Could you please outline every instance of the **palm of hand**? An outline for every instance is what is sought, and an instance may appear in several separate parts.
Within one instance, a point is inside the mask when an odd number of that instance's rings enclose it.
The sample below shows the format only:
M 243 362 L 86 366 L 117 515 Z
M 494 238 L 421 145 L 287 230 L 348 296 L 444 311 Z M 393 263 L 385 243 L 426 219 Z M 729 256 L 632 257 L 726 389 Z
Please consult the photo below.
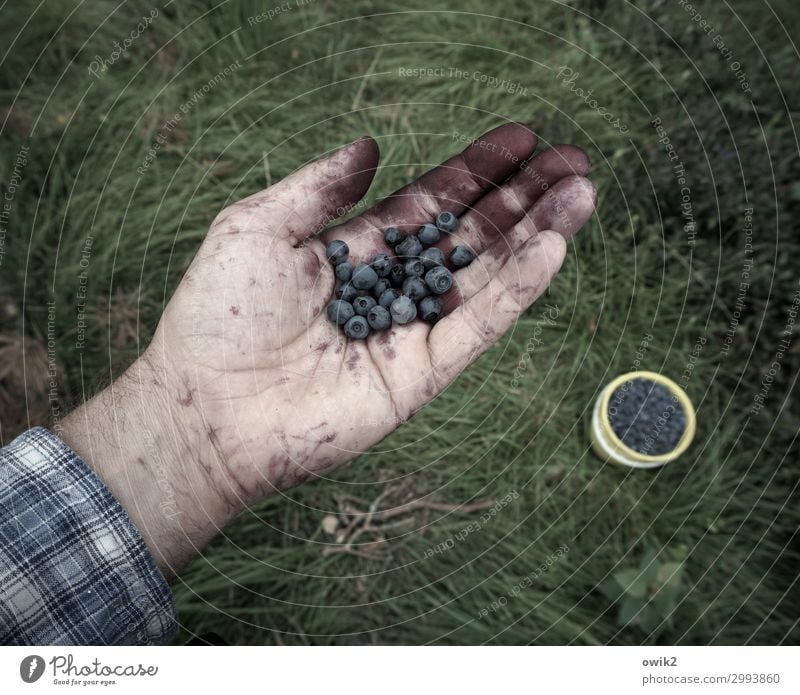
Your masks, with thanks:
M 432 398 L 505 332 L 546 287 L 564 257 L 564 241 L 584 224 L 594 209 L 595 193 L 587 179 L 588 161 L 578 148 L 558 145 L 535 158 L 536 138 L 526 127 L 513 124 L 493 130 L 466 150 L 360 216 L 317 235 L 326 221 L 357 203 L 366 192 L 377 164 L 377 147 L 371 139 L 361 139 L 323 160 L 316 161 L 274 186 L 222 211 L 166 310 L 149 351 L 172 374 L 176 413 L 199 443 L 206 439 L 214 456 L 204 462 L 223 498 L 238 506 L 328 472 L 380 440 Z M 335 284 L 332 268 L 325 260 L 325 245 L 334 237 L 347 241 L 354 262 L 369 262 L 376 253 L 392 253 L 383 243 L 382 230 L 392 225 L 411 232 L 445 208 L 462 217 L 456 237 L 437 244 L 445 250 L 457 243 L 467 244 L 479 255 L 473 265 L 456 273 L 456 286 L 444 301 L 448 315 L 433 327 L 420 321 L 371 336 L 365 341 L 348 341 L 324 314 Z

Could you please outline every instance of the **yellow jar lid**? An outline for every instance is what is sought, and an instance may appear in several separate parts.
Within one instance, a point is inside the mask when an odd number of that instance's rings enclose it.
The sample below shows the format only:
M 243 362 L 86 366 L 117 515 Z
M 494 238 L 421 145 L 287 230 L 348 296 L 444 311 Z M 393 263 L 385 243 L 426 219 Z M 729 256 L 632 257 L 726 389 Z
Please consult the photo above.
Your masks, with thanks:
M 609 383 L 601 392 L 596 402 L 592 417 L 591 436 L 593 449 L 603 459 L 626 466 L 638 468 L 648 468 L 657 467 L 676 459 L 688 449 L 694 437 L 696 429 L 696 414 L 692 403 L 687 394 L 672 380 L 658 373 L 649 371 L 634 371 L 619 376 Z M 623 443 L 612 429 L 608 413 L 610 400 L 615 391 L 623 384 L 636 379 L 645 379 L 659 384 L 667 388 L 680 404 L 685 414 L 686 426 L 683 434 L 674 450 L 657 455 L 642 454 Z

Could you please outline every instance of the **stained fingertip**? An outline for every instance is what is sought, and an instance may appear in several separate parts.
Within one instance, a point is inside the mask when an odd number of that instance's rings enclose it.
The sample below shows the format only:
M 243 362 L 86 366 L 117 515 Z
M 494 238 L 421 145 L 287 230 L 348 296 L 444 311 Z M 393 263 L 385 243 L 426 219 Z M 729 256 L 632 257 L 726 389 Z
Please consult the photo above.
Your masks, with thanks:
M 339 151 L 347 159 L 343 164 L 344 173 L 348 175 L 353 175 L 353 172 L 369 172 L 371 179 L 378 165 L 380 157 L 380 151 L 379 146 L 376 140 L 370 136 L 364 135 L 344 147 Z
M 541 152 L 529 163 L 529 169 L 536 172 L 542 177 L 552 183 L 563 177 L 571 175 L 586 176 L 591 168 L 588 156 L 585 151 L 578 147 L 568 144 L 557 144 Z
M 327 207 L 331 207 L 335 210 L 342 209 L 338 216 L 346 212 L 346 208 L 358 202 L 367 192 L 375 175 L 380 155 L 377 142 L 371 136 L 364 136 L 339 149 L 327 160 L 325 170 L 316 183 L 316 186 L 326 202 Z
M 535 225 L 539 229 L 548 229 L 556 231 L 566 239 L 570 239 L 591 217 L 595 209 L 597 198 L 597 190 L 589 179 L 579 176 L 567 176 L 559 181 L 534 205 L 531 215 Z

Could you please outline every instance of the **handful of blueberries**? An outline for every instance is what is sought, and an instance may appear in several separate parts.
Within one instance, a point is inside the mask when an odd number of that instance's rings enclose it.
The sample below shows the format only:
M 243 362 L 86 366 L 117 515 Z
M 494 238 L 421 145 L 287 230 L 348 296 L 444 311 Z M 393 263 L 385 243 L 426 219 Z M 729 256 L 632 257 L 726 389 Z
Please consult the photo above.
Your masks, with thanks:
M 346 337 L 363 341 L 372 331 L 388 330 L 393 324 L 406 325 L 418 317 L 434 324 L 442 315 L 442 295 L 452 288 L 454 277 L 445 265 L 446 261 L 443 251 L 433 246 L 440 240 L 442 235 L 455 232 L 459 221 L 453 213 L 445 211 L 436 216 L 435 224 L 425 224 L 414 234 L 403 237 L 397 227 L 389 227 L 384 232 L 384 242 L 396 252 L 396 263 L 386 254 L 378 254 L 370 264 L 353 265 L 348 261 L 349 249 L 345 241 L 335 240 L 326 247 L 326 256 L 333 263 L 339 284 L 335 292 L 336 298 L 327 306 L 327 315 L 330 321 L 342 327 Z M 465 246 L 458 245 L 451 251 L 449 259 L 453 268 L 469 266 L 475 255 Z

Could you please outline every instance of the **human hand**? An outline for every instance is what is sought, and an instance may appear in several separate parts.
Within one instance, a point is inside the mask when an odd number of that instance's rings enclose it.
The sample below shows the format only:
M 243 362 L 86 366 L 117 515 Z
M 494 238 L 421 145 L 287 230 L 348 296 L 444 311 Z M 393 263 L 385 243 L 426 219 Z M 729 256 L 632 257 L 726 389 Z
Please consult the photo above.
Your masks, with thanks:
M 489 132 L 462 152 L 352 220 L 323 232 L 324 225 L 355 205 L 366 194 L 379 161 L 375 140 L 363 138 L 303 168 L 272 187 L 228 207 L 219 214 L 164 313 L 150 347 L 117 384 L 118 399 L 102 394 L 71 417 L 67 440 L 87 461 L 96 461 L 100 473 L 134 519 L 166 573 L 174 572 L 229 520 L 251 502 L 328 473 L 376 443 L 435 396 L 506 331 L 547 286 L 563 261 L 566 240 L 592 216 L 595 198 L 585 154 L 573 146 L 557 146 L 534 157 L 538 139 L 527 127 L 512 123 Z M 454 241 L 446 236 L 438 246 L 446 252 L 455 244 L 466 244 L 478 254 L 475 263 L 455 273 L 456 284 L 444 301 L 447 315 L 433 326 L 419 321 L 370 336 L 366 341 L 348 341 L 324 315 L 336 281 L 324 252 L 328 241 L 341 238 L 350 245 L 352 262 L 368 262 L 378 253 L 392 253 L 383 242 L 382 231 L 390 225 L 411 233 L 444 209 L 461 217 Z M 114 419 L 116 456 L 91 454 L 93 421 L 104 417 Z

